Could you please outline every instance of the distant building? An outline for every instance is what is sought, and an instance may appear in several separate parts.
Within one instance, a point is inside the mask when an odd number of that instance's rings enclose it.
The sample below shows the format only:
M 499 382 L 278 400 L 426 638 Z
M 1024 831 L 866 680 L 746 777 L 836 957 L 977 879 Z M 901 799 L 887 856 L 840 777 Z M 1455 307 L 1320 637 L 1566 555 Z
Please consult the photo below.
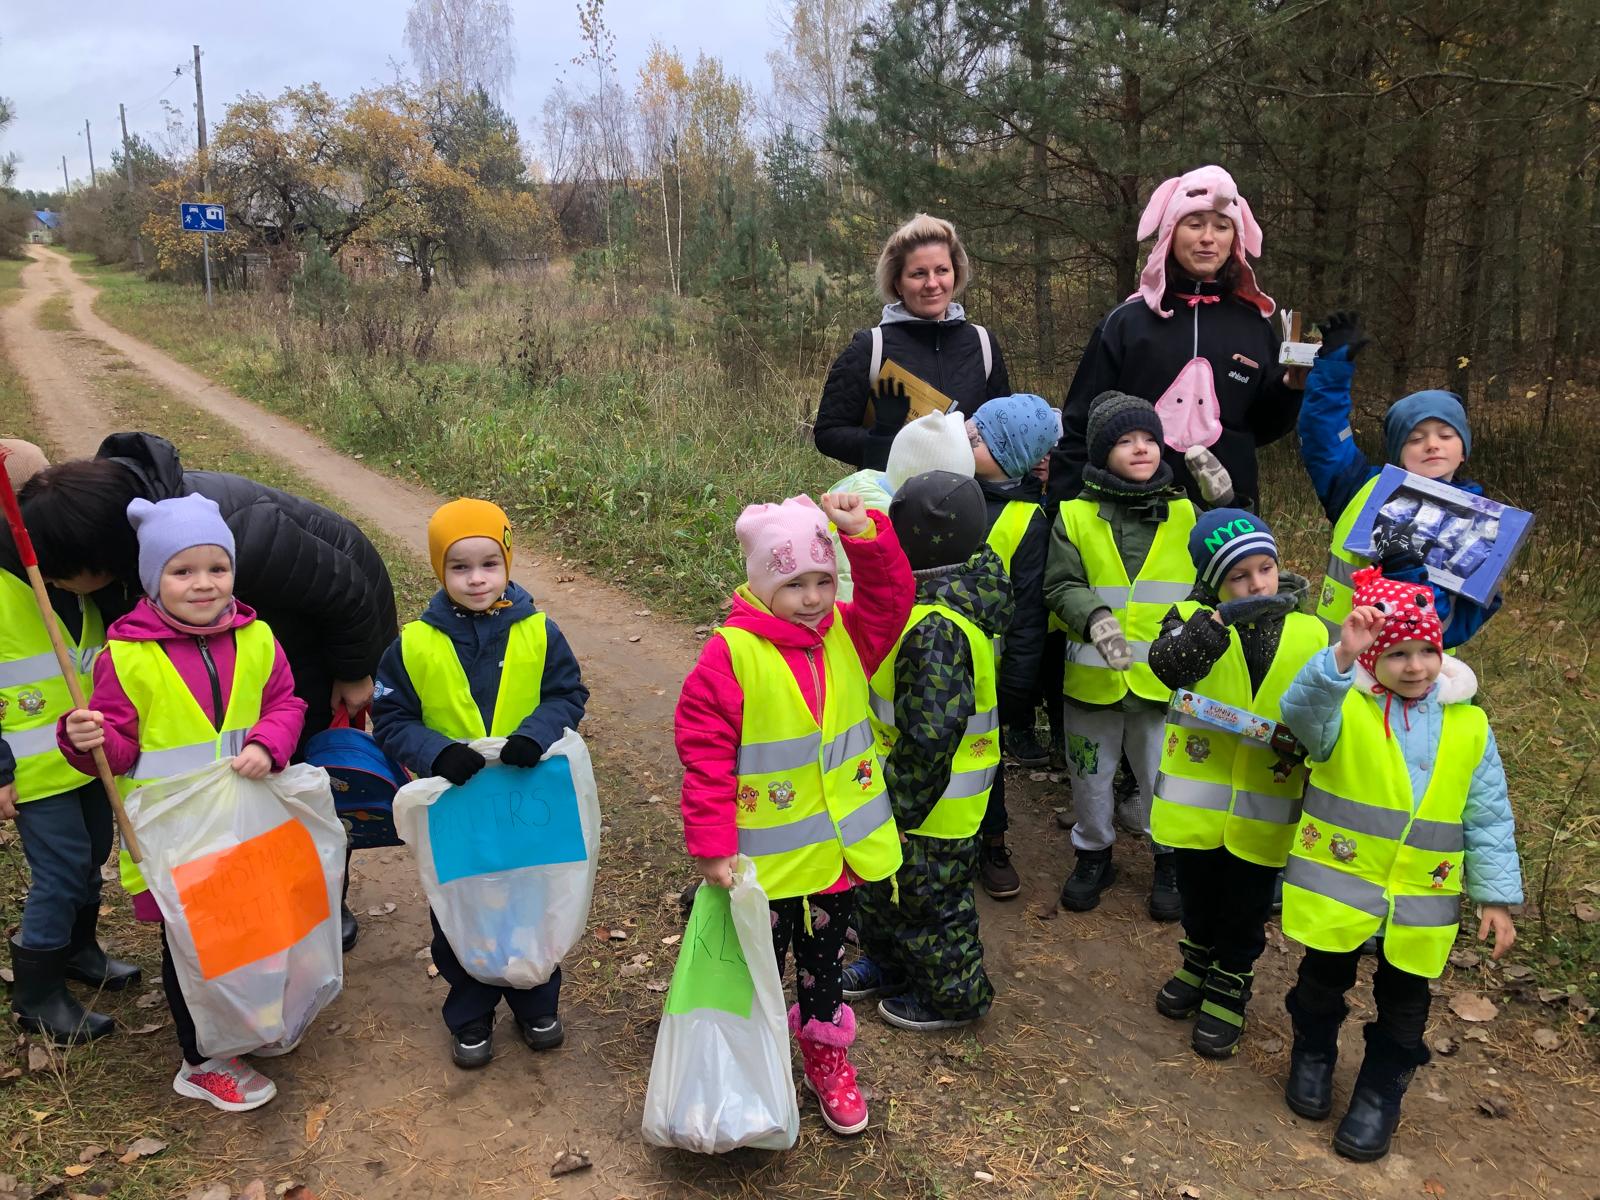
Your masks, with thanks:
M 49 244 L 54 242 L 60 229 L 61 214 L 50 210 L 34 210 L 28 220 L 28 242 Z

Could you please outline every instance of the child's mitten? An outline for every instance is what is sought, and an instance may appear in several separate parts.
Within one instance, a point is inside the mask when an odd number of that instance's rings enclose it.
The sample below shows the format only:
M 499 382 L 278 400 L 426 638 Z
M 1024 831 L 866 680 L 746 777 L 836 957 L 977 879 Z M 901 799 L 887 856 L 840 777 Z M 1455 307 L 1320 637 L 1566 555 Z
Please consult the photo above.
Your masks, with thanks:
M 874 398 L 875 425 L 872 430 L 876 435 L 894 437 L 908 420 L 910 411 L 910 400 L 903 381 L 881 378 L 876 387 Z
M 1234 492 L 1230 474 L 1213 452 L 1206 446 L 1195 445 L 1190 447 L 1184 454 L 1186 464 L 1199 485 L 1203 497 L 1211 507 L 1225 507 L 1233 504 Z
M 1132 650 L 1116 618 L 1109 609 L 1100 609 L 1092 616 L 1088 629 L 1089 638 L 1112 669 L 1126 671 L 1131 667 L 1133 660 Z
M 1364 335 L 1359 325 L 1359 313 L 1354 311 L 1335 311 L 1317 323 L 1324 337 L 1317 356 L 1332 356 L 1339 347 L 1347 347 L 1346 360 L 1353 362 L 1359 351 L 1372 340 Z
M 537 766 L 543 757 L 544 751 L 533 739 L 523 735 L 511 735 L 500 753 L 500 763 L 521 768 L 531 768 Z
M 443 777 L 456 786 L 463 785 L 486 766 L 486 760 L 482 755 L 465 744 L 453 742 L 438 754 L 434 761 L 432 770 L 434 775 Z
M 1281 615 L 1285 610 L 1285 602 L 1278 594 L 1247 597 L 1225 601 L 1219 605 L 1216 611 L 1224 625 L 1248 625 L 1273 615 Z

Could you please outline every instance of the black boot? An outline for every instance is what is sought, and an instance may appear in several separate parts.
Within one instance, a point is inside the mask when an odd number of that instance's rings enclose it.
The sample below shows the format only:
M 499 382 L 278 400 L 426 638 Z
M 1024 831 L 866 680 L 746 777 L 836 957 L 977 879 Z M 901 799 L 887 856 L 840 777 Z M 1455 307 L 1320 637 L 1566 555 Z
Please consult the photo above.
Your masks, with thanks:
M 358 922 L 356 917 L 346 904 L 341 903 L 341 939 L 343 952 L 348 953 L 353 949 L 358 939 L 360 930 Z
M 1230 1057 L 1237 1053 L 1245 1024 L 1245 1012 L 1253 987 L 1253 972 L 1231 973 L 1213 964 L 1206 977 L 1200 1015 L 1193 1030 L 1191 1044 L 1196 1053 L 1204 1057 L 1218 1059 Z
M 1180 939 L 1179 946 L 1182 957 L 1182 965 L 1157 993 L 1156 1006 L 1161 1015 L 1174 1020 L 1183 1020 L 1193 1017 L 1199 1010 L 1202 1000 L 1202 991 L 1206 975 L 1212 964 L 1213 950 L 1186 939 Z
M 1337 1153 L 1353 1161 L 1368 1162 L 1380 1159 L 1388 1153 L 1392 1137 L 1399 1122 L 1402 1100 L 1417 1067 L 1426 1063 L 1431 1056 L 1424 1046 L 1407 1047 L 1400 1044 L 1374 1023 L 1364 1027 L 1367 1050 L 1356 1079 L 1349 1108 L 1333 1137 L 1333 1146 Z
M 1060 896 L 1061 906 L 1069 910 L 1083 912 L 1093 910 L 1100 901 L 1101 895 L 1116 879 L 1116 868 L 1112 860 L 1112 850 L 1108 848 L 1096 851 L 1078 851 L 1075 869 L 1066 881 Z
M 121 991 L 139 983 L 143 975 L 138 966 L 109 957 L 97 941 L 98 902 L 79 909 L 74 924 L 63 971 L 66 978 L 106 991 Z
M 1172 922 L 1181 919 L 1182 913 L 1181 897 L 1178 889 L 1174 853 L 1168 852 L 1155 854 L 1151 890 L 1146 904 L 1151 919 L 1162 922 Z
M 1289 1108 L 1298 1115 L 1313 1120 L 1324 1120 L 1331 1114 L 1334 1071 L 1337 1062 L 1339 1029 L 1349 1010 L 1343 1003 L 1335 1013 L 1307 1013 L 1297 999 L 1297 990 L 1290 989 L 1284 1003 L 1293 1023 L 1293 1043 L 1285 1099 Z
M 105 1036 L 114 1031 L 115 1023 L 111 1017 L 85 1010 L 65 987 L 64 970 L 69 948 L 65 945 L 51 950 L 38 950 L 24 947 L 12 939 L 11 953 L 14 975 L 11 1005 L 19 1023 L 26 1031 L 47 1035 L 55 1045 L 76 1045 Z

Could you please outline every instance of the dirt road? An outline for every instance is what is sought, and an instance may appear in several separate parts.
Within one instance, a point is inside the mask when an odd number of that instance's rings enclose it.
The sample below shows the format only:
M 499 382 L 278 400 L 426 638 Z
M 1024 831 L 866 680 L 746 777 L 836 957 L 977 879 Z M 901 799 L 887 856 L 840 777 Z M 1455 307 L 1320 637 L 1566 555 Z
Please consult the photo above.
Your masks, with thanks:
M 1352 1167 L 1327 1149 L 1328 1129 L 1293 1117 L 1280 1103 L 1289 1029 L 1280 1004 L 1297 953 L 1276 931 L 1261 966 L 1245 1053 L 1228 1065 L 1203 1062 L 1187 1051 L 1186 1030 L 1155 1015 L 1150 998 L 1174 962 L 1177 932 L 1142 915 L 1148 852 L 1123 846 L 1124 880 L 1094 915 L 1058 915 L 1053 901 L 1068 859 L 1051 807 L 1067 804 L 1064 780 L 1013 772 L 1013 844 L 1027 887 L 1019 902 L 982 902 L 987 963 L 1001 995 L 993 1014 L 970 1034 L 917 1040 L 864 1018 L 858 1061 L 874 1102 L 874 1124 L 862 1140 L 838 1143 L 807 1107 L 799 1149 L 787 1156 L 709 1162 L 647 1150 L 636 1137 L 658 998 L 643 986 L 670 974 L 675 916 L 670 894 L 689 877 L 677 843 L 671 708 L 699 641 L 687 628 L 649 616 L 644 602 L 551 561 L 535 547 L 515 573 L 571 638 L 594 696 L 584 730 L 604 777 L 607 824 L 594 923 L 626 926 L 628 942 L 587 944 L 573 953 L 563 1007 L 569 1042 L 558 1054 L 533 1059 L 502 1022 L 498 1060 L 471 1076 L 451 1068 L 436 1007 L 444 989 L 425 975 L 426 912 L 406 850 L 357 855 L 352 905 L 359 913 L 395 903 L 393 914 L 365 917 L 362 940 L 347 961 L 347 988 L 295 1056 L 270 1063 L 281 1096 L 258 1114 L 207 1122 L 202 1145 L 226 1160 L 231 1175 L 305 1178 L 324 1196 L 940 1195 L 971 1190 L 997 1195 L 1238 1196 L 1302 1189 L 1321 1195 L 1593 1196 L 1600 1171 L 1600 1093 L 1581 1045 L 1545 1055 L 1530 1041 L 1537 1014 L 1503 1014 L 1482 1042 L 1468 1040 L 1440 997 L 1432 1035 L 1455 1034 L 1460 1048 L 1422 1072 L 1412 1090 L 1396 1153 L 1378 1167 Z M 351 518 L 423 555 L 425 521 L 441 498 L 373 471 L 104 322 L 92 311 L 93 290 L 55 253 L 36 247 L 21 301 L 0 312 L 0 335 L 60 448 L 89 454 L 107 429 L 84 358 L 112 349 L 176 400 L 204 409 L 335 496 Z M 38 329 L 38 306 L 64 288 L 81 334 Z M 547 1167 L 566 1145 L 590 1151 L 595 1170 L 551 1181 Z M 1339 1095 L 1346 1096 L 1361 1046 L 1355 1021 L 1346 1029 Z M 330 1106 L 323 1131 L 308 1145 L 306 1115 L 322 1103 Z M 1445 979 L 1442 992 L 1486 986 L 1482 975 Z M 644 972 L 620 972 L 635 953 L 648 957 Z

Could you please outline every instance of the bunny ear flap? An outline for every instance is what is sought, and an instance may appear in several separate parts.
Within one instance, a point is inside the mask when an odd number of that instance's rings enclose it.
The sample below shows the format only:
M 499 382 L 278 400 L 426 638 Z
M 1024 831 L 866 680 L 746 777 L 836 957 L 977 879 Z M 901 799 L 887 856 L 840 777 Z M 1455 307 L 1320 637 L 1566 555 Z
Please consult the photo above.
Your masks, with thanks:
M 1181 177 L 1172 177 L 1156 188 L 1145 208 L 1138 225 L 1137 238 L 1142 241 L 1158 232 L 1163 217 L 1181 181 Z
M 1260 257 L 1262 250 L 1262 231 L 1255 219 L 1248 203 L 1242 195 L 1236 197 L 1240 215 L 1240 228 L 1239 233 L 1243 250 L 1251 257 Z

